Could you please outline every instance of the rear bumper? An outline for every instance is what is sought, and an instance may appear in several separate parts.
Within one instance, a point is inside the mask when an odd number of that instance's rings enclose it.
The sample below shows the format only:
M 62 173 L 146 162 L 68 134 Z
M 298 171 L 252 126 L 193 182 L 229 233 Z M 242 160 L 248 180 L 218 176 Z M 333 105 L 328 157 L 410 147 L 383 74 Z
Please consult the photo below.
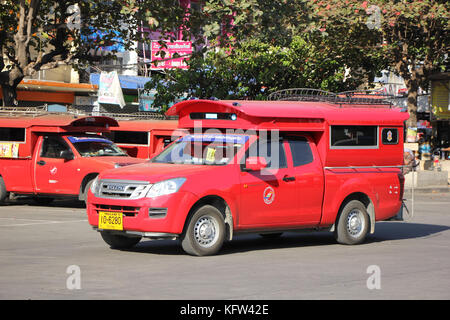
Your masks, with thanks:
M 189 192 L 179 192 L 169 195 L 152 198 L 145 198 L 132 200 L 124 199 L 107 199 L 95 197 L 91 192 L 89 192 L 87 204 L 87 212 L 89 224 L 98 230 L 99 211 L 119 211 L 123 213 L 123 231 L 118 231 L 130 236 L 134 235 L 153 238 L 174 237 L 182 233 L 188 213 L 198 199 L 195 195 Z M 150 214 L 156 211 L 160 214 L 154 215 Z M 164 212 L 164 214 L 159 213 Z

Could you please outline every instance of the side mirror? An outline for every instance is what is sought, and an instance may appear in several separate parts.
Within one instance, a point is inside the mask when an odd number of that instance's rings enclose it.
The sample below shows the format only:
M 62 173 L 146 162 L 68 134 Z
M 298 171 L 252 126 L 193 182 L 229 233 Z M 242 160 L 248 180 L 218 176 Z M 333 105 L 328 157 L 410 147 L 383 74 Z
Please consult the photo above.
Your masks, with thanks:
M 73 154 L 70 150 L 64 150 L 60 152 L 60 158 L 62 158 L 66 160 L 72 160 L 74 159 L 74 155 Z
M 245 170 L 248 171 L 260 171 L 265 168 L 267 167 L 267 162 L 265 158 L 263 157 L 250 157 L 246 159 L 245 166 Z

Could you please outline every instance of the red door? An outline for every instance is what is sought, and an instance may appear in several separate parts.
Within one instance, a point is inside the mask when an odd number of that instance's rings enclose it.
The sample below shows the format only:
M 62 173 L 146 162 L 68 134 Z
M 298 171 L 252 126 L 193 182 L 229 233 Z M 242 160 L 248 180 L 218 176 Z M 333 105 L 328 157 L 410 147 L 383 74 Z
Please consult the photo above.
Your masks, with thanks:
M 292 164 L 287 161 L 286 151 L 286 146 L 284 142 L 280 142 L 261 144 L 257 141 L 252 145 L 258 156 L 265 157 L 270 168 L 259 171 L 246 171 L 241 168 L 240 179 L 241 199 L 238 222 L 239 226 L 252 228 L 284 226 L 289 225 L 298 219 L 296 185 Z M 245 157 L 252 156 L 250 151 L 251 147 L 247 151 Z
M 67 155 L 74 154 L 70 147 L 61 136 L 54 136 L 50 135 L 46 136 L 40 137 L 39 145 L 39 149 L 35 158 L 35 184 L 37 193 L 52 194 L 78 194 L 78 188 L 80 187 L 76 185 L 78 171 L 77 173 L 76 160 L 67 158 Z

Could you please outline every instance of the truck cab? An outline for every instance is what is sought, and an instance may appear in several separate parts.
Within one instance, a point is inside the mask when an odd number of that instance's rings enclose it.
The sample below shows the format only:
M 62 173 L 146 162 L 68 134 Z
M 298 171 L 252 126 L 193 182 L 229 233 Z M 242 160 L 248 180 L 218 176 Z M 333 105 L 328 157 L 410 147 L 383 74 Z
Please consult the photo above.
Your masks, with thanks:
M 91 186 L 88 196 L 87 214 L 89 222 L 111 248 L 127 248 L 137 244 L 142 237 L 157 239 L 163 238 L 180 239 L 183 248 L 187 253 L 198 256 L 216 254 L 226 239 L 231 240 L 235 234 L 252 232 L 276 237 L 286 231 L 313 230 L 328 230 L 334 233 L 337 241 L 344 244 L 357 244 L 363 242 L 367 235 L 375 231 L 375 222 L 395 216 L 402 206 L 403 184 L 404 180 L 401 169 L 403 162 L 403 123 L 408 117 L 407 113 L 382 104 L 375 107 L 366 102 L 353 104 L 344 100 L 337 103 L 331 99 L 327 101 L 225 101 L 193 100 L 176 103 L 166 114 L 179 116 L 179 127 L 188 130 L 188 134 L 171 144 L 148 163 L 102 172 Z
M 0 200 L 5 200 L 9 193 L 30 195 L 39 203 L 47 203 L 57 197 L 76 197 L 81 200 L 85 200 L 88 187 L 93 180 L 102 170 L 144 162 L 144 160 L 132 158 L 112 142 L 95 133 L 109 131 L 110 127 L 119 125 L 114 119 L 106 117 L 81 117 L 66 115 L 59 115 L 46 114 L 34 116 L 0 117 Z

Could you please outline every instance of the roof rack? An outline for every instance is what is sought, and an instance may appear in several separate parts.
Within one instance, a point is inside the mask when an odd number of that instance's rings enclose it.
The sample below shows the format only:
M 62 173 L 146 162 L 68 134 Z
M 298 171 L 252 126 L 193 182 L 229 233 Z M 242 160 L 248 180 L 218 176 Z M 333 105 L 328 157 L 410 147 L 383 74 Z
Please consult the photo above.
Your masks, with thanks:
M 124 113 L 96 112 L 88 112 L 75 109 L 70 107 L 66 112 L 51 112 L 47 110 L 47 105 L 42 106 L 32 107 L 0 107 L 0 117 L 21 117 L 25 116 L 30 117 L 38 117 L 48 115 L 63 115 L 86 116 L 105 116 L 117 119 L 124 120 L 140 120 L 138 119 L 147 120 L 175 120 L 179 117 L 168 117 L 162 114 L 154 112 L 146 112 Z
M 0 107 L 0 116 L 22 116 L 26 115 L 31 116 L 36 116 L 47 112 L 47 110 L 46 106 L 41 106 L 37 107 Z
M 289 89 L 285 89 L 273 92 L 268 96 L 268 100 L 275 101 L 312 101 L 331 102 L 336 99 L 336 94 L 331 92 L 325 91 L 319 89 L 307 88 L 293 88 Z
M 303 101 L 322 102 L 326 102 L 334 104 L 350 106 L 353 105 L 376 105 L 384 107 L 388 106 L 392 108 L 392 102 L 389 100 L 394 98 L 394 96 L 386 94 L 378 90 L 347 91 L 338 93 L 329 92 L 318 89 L 306 88 L 294 88 L 290 89 L 286 89 L 277 91 L 270 94 L 267 98 L 267 100 L 274 101 Z

